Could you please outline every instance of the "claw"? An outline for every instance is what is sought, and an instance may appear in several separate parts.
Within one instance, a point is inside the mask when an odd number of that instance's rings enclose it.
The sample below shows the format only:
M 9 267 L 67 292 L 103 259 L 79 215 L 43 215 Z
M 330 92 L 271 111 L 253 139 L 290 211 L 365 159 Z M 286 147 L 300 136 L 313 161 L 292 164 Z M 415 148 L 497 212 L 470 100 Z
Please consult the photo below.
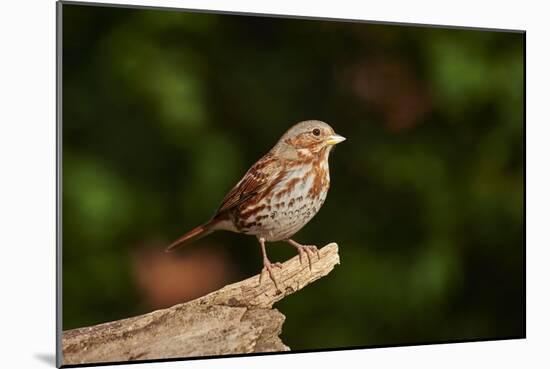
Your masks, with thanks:
M 301 265 L 303 261 L 302 257 L 305 253 L 306 257 L 307 255 L 310 272 L 312 269 L 312 261 L 311 259 L 315 252 L 317 255 L 319 261 L 320 259 L 320 254 L 319 250 L 316 246 L 312 245 L 302 245 L 292 240 L 288 240 L 288 242 L 292 245 L 298 250 Z
M 302 246 L 303 250 L 304 249 L 308 259 L 308 262 L 310 271 L 312 271 L 312 264 L 311 257 L 311 253 L 308 246 Z
M 300 247 L 296 247 L 298 251 L 299 255 L 300 264 L 302 265 L 303 263 L 303 256 L 305 253 L 307 257 L 307 253 Z M 309 260 L 309 257 L 308 258 Z
M 259 285 L 261 285 L 264 271 L 267 271 L 271 280 L 273 281 L 278 292 L 281 292 L 276 279 L 273 273 L 272 268 L 277 268 L 281 269 L 283 265 L 279 262 L 271 263 L 267 257 L 265 246 L 265 238 L 258 238 L 261 248 L 263 259 L 263 264 L 264 266 L 261 271 L 259 277 Z
M 277 268 L 281 269 L 283 265 L 279 262 L 275 263 L 268 262 L 270 261 L 266 259 L 264 261 L 264 266 L 261 271 L 260 273 L 259 280 L 259 284 L 261 285 L 263 277 L 264 272 L 268 273 L 270 278 L 273 282 L 277 290 L 280 291 L 280 289 L 277 280 L 274 275 L 272 268 Z

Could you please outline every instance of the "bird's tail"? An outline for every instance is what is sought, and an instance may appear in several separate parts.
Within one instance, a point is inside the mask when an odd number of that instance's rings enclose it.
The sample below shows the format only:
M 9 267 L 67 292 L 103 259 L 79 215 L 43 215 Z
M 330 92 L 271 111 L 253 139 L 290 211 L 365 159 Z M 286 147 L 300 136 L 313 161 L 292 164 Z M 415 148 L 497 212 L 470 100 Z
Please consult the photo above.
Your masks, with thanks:
M 165 250 L 165 252 L 171 252 L 182 246 L 186 245 L 203 237 L 211 233 L 215 230 L 216 221 L 210 221 L 194 228 L 170 244 Z

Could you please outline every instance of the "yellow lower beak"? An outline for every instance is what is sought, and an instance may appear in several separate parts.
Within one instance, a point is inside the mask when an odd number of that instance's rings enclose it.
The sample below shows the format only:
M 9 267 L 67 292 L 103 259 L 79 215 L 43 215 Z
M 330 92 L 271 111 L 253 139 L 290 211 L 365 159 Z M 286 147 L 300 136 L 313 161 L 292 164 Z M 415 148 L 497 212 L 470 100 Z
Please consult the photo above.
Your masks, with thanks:
M 342 142 L 346 140 L 346 138 L 337 134 L 332 134 L 334 135 L 329 136 L 326 142 L 329 145 L 335 145 Z

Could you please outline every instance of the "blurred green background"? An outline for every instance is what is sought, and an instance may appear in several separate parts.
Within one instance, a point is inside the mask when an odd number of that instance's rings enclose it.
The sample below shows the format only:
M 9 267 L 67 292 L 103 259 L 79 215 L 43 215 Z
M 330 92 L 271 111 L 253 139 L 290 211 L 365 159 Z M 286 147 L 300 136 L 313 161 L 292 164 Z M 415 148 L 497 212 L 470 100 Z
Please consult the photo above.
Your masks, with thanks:
M 289 126 L 301 120 L 320 118 L 348 139 L 330 155 L 332 186 L 322 211 L 294 238 L 298 241 L 321 246 L 334 240 L 340 244 L 341 264 L 330 275 L 275 305 L 287 318 L 281 338 L 292 350 L 523 336 L 525 332 L 524 221 L 524 34 L 517 33 L 194 13 L 63 4 L 63 329 L 69 329 L 123 318 L 188 300 L 257 273 L 262 265 L 256 238 L 219 231 L 176 254 L 164 255 L 163 248 L 174 239 L 211 216 L 225 194 L 257 159 L 268 151 Z M 286 243 L 269 244 L 268 254 L 273 262 L 291 258 L 296 251 Z

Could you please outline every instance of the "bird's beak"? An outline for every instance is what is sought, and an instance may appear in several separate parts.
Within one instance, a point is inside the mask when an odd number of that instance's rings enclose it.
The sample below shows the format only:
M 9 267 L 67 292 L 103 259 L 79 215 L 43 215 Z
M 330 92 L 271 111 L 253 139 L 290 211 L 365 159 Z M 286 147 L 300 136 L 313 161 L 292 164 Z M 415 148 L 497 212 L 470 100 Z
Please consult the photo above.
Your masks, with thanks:
M 337 134 L 332 134 L 334 135 L 329 136 L 326 142 L 329 145 L 335 145 L 342 142 L 346 140 L 346 138 Z

